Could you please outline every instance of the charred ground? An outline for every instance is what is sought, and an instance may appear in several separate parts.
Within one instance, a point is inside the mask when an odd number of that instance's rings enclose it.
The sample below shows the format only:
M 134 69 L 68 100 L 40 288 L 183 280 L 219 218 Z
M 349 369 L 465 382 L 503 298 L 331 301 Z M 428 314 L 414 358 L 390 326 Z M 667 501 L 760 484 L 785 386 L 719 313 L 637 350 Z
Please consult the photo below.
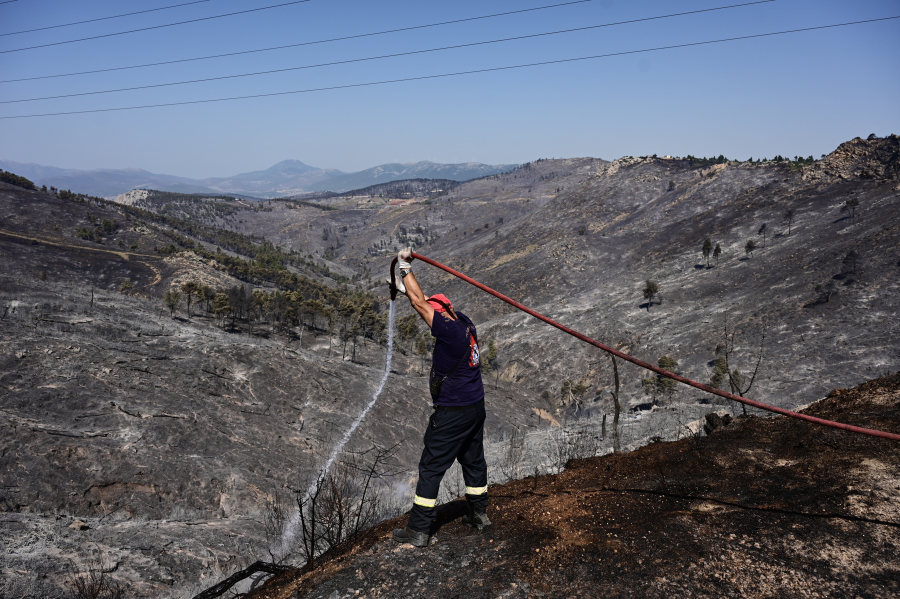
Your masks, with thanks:
M 308 274 L 328 297 L 368 292 L 386 299 L 381 280 L 395 250 L 409 244 L 564 323 L 651 362 L 669 354 L 683 374 L 706 382 L 721 343 L 724 315 L 739 331 L 736 359 L 743 370 L 766 330 L 765 360 L 751 397 L 788 407 L 811 403 L 835 387 L 849 387 L 895 369 L 897 358 L 900 137 L 848 141 L 820 162 L 737 163 L 647 158 L 542 160 L 424 197 L 397 199 L 348 194 L 320 206 L 294 201 L 247 205 L 244 200 L 172 197 L 147 205 L 154 218 L 111 203 L 0 185 L 0 329 L 0 407 L 3 417 L 0 462 L 3 539 L 11 542 L 3 572 L 33 582 L 62 583 L 69 561 L 84 570 L 87 546 L 101 552 L 136 596 L 186 595 L 191 583 L 206 586 L 261 556 L 262 501 L 274 490 L 297 486 L 370 398 L 385 353 L 382 345 L 363 341 L 357 355 L 336 351 L 340 334 L 323 323 L 267 318 L 224 323 L 206 310 L 188 317 L 182 305 L 172 317 L 160 299 L 189 280 L 220 289 L 240 285 L 274 294 L 278 281 L 266 264 L 294 256 L 278 273 Z M 416 266 L 426 291 L 443 291 L 478 322 L 481 339 L 496 341 L 500 376 L 488 389 L 493 440 L 586 414 L 610 414 L 611 364 L 594 350 L 536 323 L 438 271 Z M 692 509 L 693 491 L 677 486 L 678 478 L 646 474 L 640 494 L 615 487 L 583 495 L 584 513 L 559 504 L 581 526 L 611 502 L 627 505 L 639 523 L 641 500 L 677 525 L 677 512 L 721 518 L 697 534 L 710 553 L 738 542 L 726 536 L 766 505 L 740 504 L 742 490 L 734 486 L 732 499 L 712 495 L 709 509 Z M 360 430 L 355 448 L 407 440 L 397 459 L 413 465 L 429 405 L 419 358 L 405 341 L 398 349 L 385 397 Z M 651 400 L 641 389 L 642 372 L 623 367 L 621 402 L 642 415 L 627 422 L 685 424 L 678 418 L 726 408 L 688 390 Z M 556 529 L 534 503 L 519 513 L 533 525 L 535 555 L 508 544 L 498 555 L 535 559 Z M 212 255 L 196 251 L 195 224 L 241 241 Z M 679 511 L 650 504 L 665 485 L 685 495 Z M 706 235 L 726 250 L 709 269 L 699 250 Z M 639 290 L 647 278 L 659 282 L 663 302 L 646 306 Z M 622 567 L 645 573 L 656 553 L 634 536 L 643 562 Z M 615 469 L 642 468 L 637 458 L 617 456 L 604 463 Z M 551 479 L 531 478 L 516 501 L 528 498 Z M 872 534 L 852 551 L 885 550 L 880 537 Z M 859 479 L 860 496 L 881 493 L 878 480 Z M 685 461 L 711 441 L 681 442 Z M 780 467 L 800 478 L 797 488 L 812 488 L 788 457 Z M 547 562 L 534 562 L 567 585 L 568 574 Z M 666 432 L 633 426 L 635 442 Z M 619 533 L 596 529 L 585 548 Z M 854 216 L 839 210 L 850 198 L 860 201 Z M 743 252 L 748 238 L 763 242 L 753 255 Z M 568 496 L 559 485 L 560 497 L 532 496 L 549 505 Z M 471 569 L 461 565 L 454 575 L 472 579 Z M 761 223 L 770 224 L 767 239 L 756 234 Z M 845 261 L 851 249 L 859 258 L 851 268 Z M 815 288 L 827 285 L 837 288 L 826 297 Z M 607 435 L 594 453 L 610 451 Z M 754 466 L 743 462 L 745 485 Z M 692 456 L 696 468 L 714 468 Z M 748 483 L 749 499 L 761 495 Z
M 860 436 L 791 419 L 742 417 L 704 437 L 652 444 L 632 453 L 573 461 L 560 476 L 533 477 L 490 488 L 492 530 L 479 534 L 461 525 L 462 500 L 443 506 L 434 543 L 424 550 L 395 544 L 389 537 L 391 529 L 406 522 L 403 518 L 381 524 L 358 543 L 320 559 L 311 569 L 278 576 L 247 596 L 253 599 L 371 597 L 676 597 L 895 597 L 900 590 L 900 509 L 895 499 L 900 488 L 900 447 L 893 441 Z M 816 416 L 900 433 L 900 373 L 837 391 L 803 411 Z

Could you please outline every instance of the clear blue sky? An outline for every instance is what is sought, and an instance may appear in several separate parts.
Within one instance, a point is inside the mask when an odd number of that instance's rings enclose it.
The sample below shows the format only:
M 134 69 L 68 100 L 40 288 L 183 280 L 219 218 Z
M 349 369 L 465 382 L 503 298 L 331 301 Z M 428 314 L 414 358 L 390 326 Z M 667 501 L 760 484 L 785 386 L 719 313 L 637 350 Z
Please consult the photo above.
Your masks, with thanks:
M 81 169 L 139 167 L 155 172 L 200 178 L 264 169 L 285 158 L 351 172 L 391 161 L 514 163 L 540 158 L 590 156 L 605 158 L 645 154 L 755 156 L 819 155 L 858 135 L 900 133 L 900 24 L 898 20 L 756 39 L 445 78 L 234 101 L 115 112 L 0 120 L 0 155 L 2 159 Z M 900 3 L 895 0 L 778 0 L 766 4 L 456 50 L 189 85 L 0 105 L 0 117 L 197 100 L 345 85 L 611 53 L 882 17 L 900 15 Z M 0 36 L 0 79 L 5 80 L 188 58 L 353 35 L 553 4 L 552 0 L 457 2 L 318 0 L 236 16 L 89 41 L 16 52 L 3 51 L 278 4 L 287 0 L 211 0 L 190 6 L 38 32 Z M 538 33 L 727 5 L 729 1 L 594 0 L 574 5 L 433 28 L 233 57 L 81 76 L 0 84 L 0 101 L 95 91 L 301 66 Z M 0 5 L 0 34 L 177 4 L 187 0 L 21 0 Z

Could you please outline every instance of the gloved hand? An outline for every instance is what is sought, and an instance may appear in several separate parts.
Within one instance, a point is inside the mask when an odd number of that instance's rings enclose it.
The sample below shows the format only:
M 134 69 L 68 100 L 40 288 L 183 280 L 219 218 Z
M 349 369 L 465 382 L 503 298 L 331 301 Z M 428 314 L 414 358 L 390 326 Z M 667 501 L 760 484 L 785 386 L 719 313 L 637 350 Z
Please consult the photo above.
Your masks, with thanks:
M 393 285 L 390 277 L 387 277 L 386 280 L 390 290 L 396 289 L 400 294 L 406 295 L 406 290 L 401 277 L 397 276 Z
M 408 247 L 398 252 L 398 261 L 397 265 L 399 269 L 406 270 L 411 270 L 411 261 L 413 260 L 411 247 Z

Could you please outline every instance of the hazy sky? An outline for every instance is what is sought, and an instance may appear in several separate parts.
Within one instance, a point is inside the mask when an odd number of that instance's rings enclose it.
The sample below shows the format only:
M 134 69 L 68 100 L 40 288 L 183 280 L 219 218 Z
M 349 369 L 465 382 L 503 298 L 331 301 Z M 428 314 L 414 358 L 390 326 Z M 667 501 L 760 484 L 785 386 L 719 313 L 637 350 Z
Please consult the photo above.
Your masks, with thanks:
M 392 161 L 515 163 L 541 158 L 587 156 L 612 159 L 625 155 L 725 155 L 729 157 L 819 155 L 858 135 L 900 133 L 900 19 L 816 31 L 443 78 L 211 103 L 108 112 L 0 120 L 0 159 L 82 169 L 139 167 L 155 172 L 199 178 L 263 169 L 290 157 L 314 166 L 353 171 Z M 86 75 L 13 82 L 8 80 L 160 62 L 330 39 L 555 4 L 552 0 L 475 2 L 313 0 L 250 13 L 105 38 L 21 51 L 11 50 L 281 4 L 290 0 L 210 0 L 186 6 L 97 22 L 0 37 L 0 117 L 181 102 L 332 87 L 575 58 L 900 15 L 898 0 L 783 0 L 710 12 L 479 46 L 186 85 L 15 103 L 9 101 L 209 78 L 438 48 L 737 4 L 729 1 L 594 0 L 519 14 L 402 32 L 229 57 Z M 180 4 L 189 0 L 22 0 L 0 4 L 0 34 Z

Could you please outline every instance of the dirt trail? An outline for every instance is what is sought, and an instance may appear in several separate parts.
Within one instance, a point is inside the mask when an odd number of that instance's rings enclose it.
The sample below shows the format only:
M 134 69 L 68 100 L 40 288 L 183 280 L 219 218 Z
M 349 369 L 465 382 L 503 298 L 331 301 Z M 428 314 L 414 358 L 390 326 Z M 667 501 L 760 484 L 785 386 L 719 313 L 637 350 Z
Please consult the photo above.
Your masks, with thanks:
M 150 263 L 150 260 L 158 260 L 158 258 L 152 257 L 142 254 L 113 250 L 84 245 L 60 242 L 43 236 L 24 235 L 0 228 L 0 235 L 38 242 L 49 246 L 95 252 L 113 254 L 121 258 L 126 261 L 130 261 L 133 257 L 137 263 L 138 262 L 153 270 L 156 278 L 148 285 L 152 286 L 158 283 L 162 280 L 162 273 L 160 269 Z
M 709 436 L 652 444 L 635 452 L 575 461 L 559 476 L 534 477 L 491 488 L 489 515 L 495 527 L 482 535 L 461 526 L 462 500 L 441 507 L 435 543 L 423 550 L 394 544 L 389 530 L 405 523 L 405 517 L 379 525 L 351 547 L 320 559 L 309 572 L 296 571 L 276 577 L 246 597 L 256 599 L 299 597 L 571 597 L 897 597 L 900 593 L 900 443 L 851 434 L 781 417 L 765 418 L 745 417 L 713 431 Z M 847 390 L 839 390 L 803 411 L 812 415 L 895 432 L 900 431 L 900 372 Z

